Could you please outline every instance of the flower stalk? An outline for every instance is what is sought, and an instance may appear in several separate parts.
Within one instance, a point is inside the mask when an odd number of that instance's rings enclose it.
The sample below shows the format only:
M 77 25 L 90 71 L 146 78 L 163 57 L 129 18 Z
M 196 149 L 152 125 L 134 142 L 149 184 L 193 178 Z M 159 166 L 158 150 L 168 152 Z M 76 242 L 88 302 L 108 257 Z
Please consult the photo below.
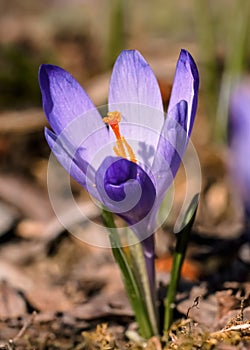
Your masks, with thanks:
M 147 339 L 158 333 L 157 325 L 149 289 L 149 284 L 147 280 L 147 275 L 142 250 L 139 242 L 135 243 L 135 241 L 124 249 L 121 246 L 121 242 L 114 222 L 113 215 L 110 211 L 103 209 L 102 212 L 102 217 L 105 225 L 109 231 L 109 237 L 114 258 L 118 265 L 122 274 L 124 285 L 138 324 L 141 336 Z M 135 260 L 134 254 L 136 250 L 137 257 Z

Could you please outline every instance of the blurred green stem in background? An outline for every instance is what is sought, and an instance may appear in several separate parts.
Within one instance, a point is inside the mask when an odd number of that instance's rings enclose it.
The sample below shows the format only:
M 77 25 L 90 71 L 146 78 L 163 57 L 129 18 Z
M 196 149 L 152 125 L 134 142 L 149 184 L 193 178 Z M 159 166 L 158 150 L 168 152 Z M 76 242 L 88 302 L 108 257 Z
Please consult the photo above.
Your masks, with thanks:
M 215 123 L 216 110 L 217 104 L 217 98 L 219 91 L 219 68 L 217 59 L 216 46 L 216 40 L 214 30 L 215 30 L 210 5 L 210 1 L 204 0 L 194 0 L 195 8 L 195 17 L 197 37 L 198 41 L 199 53 L 201 64 L 199 68 L 201 71 L 202 94 L 205 111 L 210 124 L 212 130 Z
M 250 4 L 249 0 L 238 0 L 234 5 L 232 9 L 231 20 L 228 26 L 227 47 L 225 57 L 225 66 L 222 77 L 218 102 L 217 117 L 217 127 L 214 131 L 216 141 L 217 140 L 221 140 L 225 142 L 227 138 L 227 123 L 229 103 L 230 101 L 231 90 L 233 86 L 244 72 L 246 69 L 246 63 L 248 55 L 248 48 L 249 30 L 250 28 L 249 23 L 250 17 L 249 13 L 250 9 Z
M 115 60 L 118 55 L 126 46 L 126 30 L 125 26 L 126 20 L 126 16 L 128 9 L 128 1 L 124 0 L 109 0 L 110 8 L 110 18 L 109 25 L 107 53 L 107 62 L 109 68 L 113 66 Z
M 200 55 L 201 62 L 202 90 L 202 94 L 205 112 L 210 124 L 212 142 L 221 143 L 226 143 L 228 108 L 232 84 L 236 83 L 238 78 L 244 71 L 248 54 L 249 18 L 250 4 L 249 0 L 243 0 L 233 1 L 224 4 L 226 8 L 222 4 L 207 0 L 195 0 L 195 17 Z M 219 26 L 224 26 L 224 35 L 217 44 L 217 34 L 223 32 Z M 222 62 L 219 61 L 218 48 L 222 51 Z M 217 11 L 216 17 L 212 9 Z

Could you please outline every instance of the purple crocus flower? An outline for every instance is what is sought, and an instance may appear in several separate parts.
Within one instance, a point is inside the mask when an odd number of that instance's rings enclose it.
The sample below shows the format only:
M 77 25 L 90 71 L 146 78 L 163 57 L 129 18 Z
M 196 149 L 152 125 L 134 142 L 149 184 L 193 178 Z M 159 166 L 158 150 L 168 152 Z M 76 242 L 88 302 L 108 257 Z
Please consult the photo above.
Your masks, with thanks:
M 42 94 L 43 106 L 47 119 L 53 131 L 45 128 L 45 136 L 51 149 L 59 161 L 75 180 L 79 182 L 89 193 L 106 207 L 124 219 L 133 230 L 142 242 L 152 294 L 154 282 L 154 239 L 152 234 L 155 229 L 156 216 L 162 200 L 178 169 L 192 130 L 196 111 L 199 80 L 197 68 L 193 59 L 187 51 L 182 50 L 178 61 L 170 100 L 166 118 L 165 118 L 160 90 L 156 79 L 150 67 L 140 53 L 134 50 L 121 52 L 115 63 L 111 77 L 108 102 L 109 113 L 104 121 L 86 93 L 74 78 L 62 68 L 51 65 L 41 65 L 39 73 L 39 81 Z
M 235 86 L 231 94 L 229 110 L 229 125 L 228 132 L 230 148 L 230 169 L 235 186 L 239 196 L 243 203 L 245 214 L 245 218 L 249 220 L 250 216 L 250 165 L 249 161 L 250 157 L 250 81 L 243 81 Z

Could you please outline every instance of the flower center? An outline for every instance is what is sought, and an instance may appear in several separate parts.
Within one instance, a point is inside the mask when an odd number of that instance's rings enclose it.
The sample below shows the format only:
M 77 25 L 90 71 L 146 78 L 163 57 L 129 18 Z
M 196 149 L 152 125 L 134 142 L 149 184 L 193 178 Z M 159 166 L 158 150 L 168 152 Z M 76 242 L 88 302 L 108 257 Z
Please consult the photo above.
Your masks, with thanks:
M 104 123 L 108 124 L 112 129 L 115 135 L 116 139 L 116 144 L 113 148 L 114 151 L 116 155 L 130 160 L 131 161 L 135 163 L 137 162 L 135 155 L 131 147 L 123 136 L 121 136 L 119 125 L 119 124 L 121 120 L 121 114 L 118 110 L 113 112 L 108 112 L 106 117 L 103 118 Z

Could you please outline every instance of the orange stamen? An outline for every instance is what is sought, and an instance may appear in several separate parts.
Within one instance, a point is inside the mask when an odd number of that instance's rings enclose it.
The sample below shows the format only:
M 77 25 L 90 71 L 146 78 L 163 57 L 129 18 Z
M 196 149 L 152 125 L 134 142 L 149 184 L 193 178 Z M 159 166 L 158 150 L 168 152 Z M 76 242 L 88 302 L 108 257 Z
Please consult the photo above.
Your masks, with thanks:
M 121 139 L 120 128 L 119 130 L 119 125 L 118 123 L 114 124 L 116 123 L 112 124 L 114 123 L 110 124 L 111 127 L 118 141 L 119 140 Z
M 128 143 L 124 137 L 122 137 L 122 140 L 127 150 L 128 154 L 129 157 L 131 161 L 136 163 L 137 161 L 134 153 L 131 146 Z
M 103 118 L 104 123 L 109 124 L 112 129 L 117 139 L 117 140 L 121 139 L 121 136 L 119 128 L 119 123 L 121 120 L 121 116 L 120 112 L 116 111 L 112 112 L 108 112 L 106 117 Z
M 108 124 L 112 129 L 116 137 L 116 146 L 112 147 L 116 155 L 124 158 L 129 158 L 130 160 L 131 161 L 137 163 L 136 158 L 134 153 L 131 147 L 128 143 L 123 136 L 121 136 L 119 125 L 119 123 L 121 120 L 121 115 L 119 111 L 116 111 L 112 112 L 108 112 L 106 117 L 103 118 L 104 123 Z M 128 157 L 127 156 L 128 153 Z

